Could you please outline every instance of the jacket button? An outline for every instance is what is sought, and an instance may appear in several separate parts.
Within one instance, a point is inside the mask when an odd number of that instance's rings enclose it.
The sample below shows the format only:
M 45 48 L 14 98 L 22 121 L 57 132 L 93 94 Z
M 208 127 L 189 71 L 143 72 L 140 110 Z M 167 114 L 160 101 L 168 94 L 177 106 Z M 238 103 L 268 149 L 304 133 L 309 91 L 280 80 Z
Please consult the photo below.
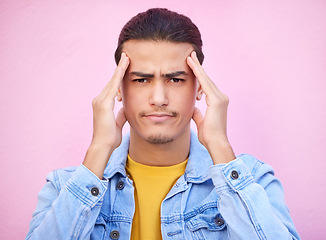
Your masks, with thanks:
M 125 185 L 123 181 L 119 181 L 116 186 L 116 187 L 118 190 L 122 190 L 123 189 Z
M 239 175 L 237 171 L 235 170 L 234 169 L 231 173 L 231 178 L 234 179 L 238 179 L 239 177 Z
M 110 237 L 113 239 L 119 239 L 120 233 L 119 235 L 119 231 L 115 230 L 114 230 L 110 233 Z
M 224 223 L 224 219 L 220 217 L 218 217 L 215 219 L 215 223 L 219 226 L 222 226 Z
M 92 189 L 91 187 L 91 194 L 94 196 L 98 196 L 99 194 L 99 189 L 97 187 L 93 187 Z

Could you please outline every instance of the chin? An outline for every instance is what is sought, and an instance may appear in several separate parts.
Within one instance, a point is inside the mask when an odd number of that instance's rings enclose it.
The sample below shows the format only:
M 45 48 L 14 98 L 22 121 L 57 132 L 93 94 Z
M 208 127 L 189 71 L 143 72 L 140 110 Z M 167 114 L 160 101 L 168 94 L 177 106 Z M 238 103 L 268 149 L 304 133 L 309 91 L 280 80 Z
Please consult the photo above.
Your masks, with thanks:
M 166 144 L 172 142 L 173 142 L 174 138 L 173 137 L 161 134 L 157 134 L 155 135 L 151 135 L 148 137 L 147 137 L 146 141 L 152 144 Z
M 150 126 L 142 126 L 132 127 L 132 125 L 129 126 L 131 126 L 130 130 L 136 134 L 138 139 L 142 141 L 144 140 L 145 141 L 152 144 L 166 144 L 175 141 L 186 132 L 187 132 L 187 127 L 173 126 L 170 125 L 166 126 L 162 125 Z

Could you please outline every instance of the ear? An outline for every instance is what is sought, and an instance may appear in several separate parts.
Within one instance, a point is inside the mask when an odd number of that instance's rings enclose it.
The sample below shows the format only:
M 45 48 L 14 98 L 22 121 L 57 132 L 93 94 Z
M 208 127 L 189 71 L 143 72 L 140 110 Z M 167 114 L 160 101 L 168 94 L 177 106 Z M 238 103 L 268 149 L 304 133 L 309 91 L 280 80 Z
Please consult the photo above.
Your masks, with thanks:
M 203 91 L 199 82 L 196 83 L 198 83 L 197 88 L 196 100 L 199 100 L 197 101 L 201 100 L 203 93 Z
M 118 102 L 121 102 L 122 100 L 121 87 L 119 87 L 116 99 L 117 99 Z

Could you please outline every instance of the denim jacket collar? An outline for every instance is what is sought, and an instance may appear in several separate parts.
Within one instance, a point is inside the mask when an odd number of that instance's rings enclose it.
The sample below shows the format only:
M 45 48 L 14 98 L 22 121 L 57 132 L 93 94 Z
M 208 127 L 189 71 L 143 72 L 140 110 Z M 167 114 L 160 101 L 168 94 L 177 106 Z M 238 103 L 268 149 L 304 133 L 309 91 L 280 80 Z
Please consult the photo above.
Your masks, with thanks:
M 192 129 L 191 131 L 190 150 L 189 157 L 187 165 L 184 176 L 187 182 L 200 183 L 205 181 L 209 178 L 208 174 L 208 170 L 211 165 L 213 165 L 213 162 L 208 152 L 204 146 L 200 143 L 196 134 Z M 130 133 L 125 134 L 119 147 L 115 149 L 111 156 L 103 176 L 108 179 L 112 178 L 116 173 L 122 174 L 122 176 L 126 177 L 125 165 L 126 163 L 130 140 Z

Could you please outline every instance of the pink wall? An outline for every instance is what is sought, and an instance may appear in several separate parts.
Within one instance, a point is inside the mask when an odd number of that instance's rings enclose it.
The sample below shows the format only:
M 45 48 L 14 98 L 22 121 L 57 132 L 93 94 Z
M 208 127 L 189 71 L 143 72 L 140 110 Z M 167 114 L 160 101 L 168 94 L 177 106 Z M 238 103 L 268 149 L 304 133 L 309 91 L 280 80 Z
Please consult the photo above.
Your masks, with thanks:
M 81 164 L 92 136 L 92 99 L 99 94 L 110 78 L 114 70 L 113 54 L 119 32 L 124 23 L 137 13 L 151 7 L 167 7 L 190 16 L 202 31 L 206 58 L 204 66 L 213 80 L 230 97 L 229 118 L 229 137 L 237 154 L 242 152 L 249 153 L 274 166 L 277 175 L 282 181 L 285 189 L 286 199 L 296 226 L 303 239 L 322 239 L 326 212 L 325 163 L 326 73 L 326 2 L 322 0 L 270 1 L 192 1 L 157 0 L 145 1 L 119 1 L 99 0 L 95 1 L 49 0 L 2 0 L 0 4 L 0 129 L 1 189 L 0 239 L 22 239 L 27 232 L 32 213 L 36 205 L 37 194 L 44 184 L 46 174 L 52 169 Z M 204 101 L 198 104 L 204 110 Z

